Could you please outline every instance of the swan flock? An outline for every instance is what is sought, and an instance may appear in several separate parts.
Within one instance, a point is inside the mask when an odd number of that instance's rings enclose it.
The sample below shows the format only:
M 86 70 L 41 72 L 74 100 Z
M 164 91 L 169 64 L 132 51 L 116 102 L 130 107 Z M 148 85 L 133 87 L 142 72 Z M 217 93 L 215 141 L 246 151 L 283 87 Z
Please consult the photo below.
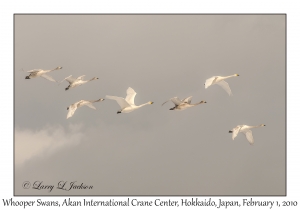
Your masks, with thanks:
M 61 83 L 66 81 L 70 84 L 64 89 L 67 90 L 80 86 L 89 82 L 100 78 L 94 77 L 89 80 L 82 80 L 86 76 L 84 75 L 75 78 L 71 75 L 65 78 L 60 82 L 58 82 L 49 75 L 47 74 L 53 71 L 63 69 L 59 66 L 51 70 L 34 69 L 27 71 L 29 75 L 24 78 L 27 79 L 31 79 L 41 77 L 48 80 L 52 82 Z M 129 87 L 128 86 L 126 98 L 116 96 L 106 95 L 106 98 L 117 102 L 120 107 L 116 114 L 125 113 L 129 113 L 140 108 L 144 106 L 154 104 L 150 101 L 140 105 L 136 105 L 134 101 L 136 94 L 133 88 Z M 230 78 L 239 76 L 239 74 L 235 74 L 228 76 L 214 76 L 207 79 L 206 80 L 204 85 L 206 89 L 211 86 L 216 84 L 222 87 L 226 91 L 229 96 L 233 95 L 230 88 L 228 83 L 225 80 Z M 168 110 L 174 110 L 181 111 L 207 102 L 203 100 L 194 104 L 191 103 L 192 96 L 190 96 L 182 100 L 177 97 L 171 98 L 163 103 L 162 106 L 170 101 L 174 103 L 174 107 L 173 107 Z M 237 137 L 238 133 L 244 133 L 250 145 L 254 145 L 254 141 L 251 129 L 266 126 L 262 124 L 255 126 L 239 125 L 228 132 L 232 134 L 232 141 Z M 76 110 L 82 106 L 86 106 L 93 109 L 96 109 L 93 103 L 104 101 L 105 99 L 101 98 L 96 100 L 81 100 L 72 104 L 67 107 L 68 112 L 67 119 L 73 116 Z

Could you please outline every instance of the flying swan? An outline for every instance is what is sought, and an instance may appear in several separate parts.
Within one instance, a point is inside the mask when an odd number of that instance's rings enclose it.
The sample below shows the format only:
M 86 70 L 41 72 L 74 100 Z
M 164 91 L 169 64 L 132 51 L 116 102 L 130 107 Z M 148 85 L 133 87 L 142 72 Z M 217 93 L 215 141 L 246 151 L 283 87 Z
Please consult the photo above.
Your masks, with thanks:
M 84 84 L 90 81 L 92 81 L 100 78 L 95 77 L 89 80 L 81 80 L 86 76 L 84 75 L 80 76 L 76 78 L 76 79 L 71 76 L 73 75 L 71 75 L 67 77 L 60 82 L 61 83 L 66 80 L 68 83 L 69 81 L 69 86 L 64 89 L 67 90 L 70 88 L 73 88 Z
M 54 82 L 58 82 L 52 78 L 52 77 L 46 74 L 52 71 L 61 69 L 63 68 L 59 66 L 59 67 L 54 68 L 56 69 L 49 70 L 35 69 L 27 71 L 29 73 L 31 73 L 29 75 L 24 78 L 26 79 L 30 79 L 40 77 L 42 77 L 48 80 Z
M 67 106 L 67 110 L 69 110 L 67 115 L 67 119 L 71 117 L 72 117 L 76 110 L 76 109 L 85 105 L 91 108 L 96 110 L 96 109 L 93 105 L 92 103 L 99 102 L 104 100 L 106 99 L 99 98 L 101 99 L 91 101 L 85 100 L 81 100 L 73 104 L 68 107 Z
M 191 100 L 192 96 L 190 96 L 186 98 L 182 100 L 181 101 L 178 97 L 174 97 L 168 100 L 162 104 L 162 106 L 169 101 L 172 101 L 175 105 L 175 107 L 169 109 L 172 110 L 186 110 L 184 109 L 188 108 L 204 103 L 208 103 L 205 101 L 201 101 L 195 104 L 191 104 Z
M 220 76 L 214 76 L 206 80 L 205 84 L 203 85 L 205 85 L 205 89 L 212 85 L 217 84 L 223 88 L 229 95 L 229 96 L 232 95 L 231 89 L 230 88 L 227 82 L 225 81 L 224 80 L 229 78 L 239 76 L 239 74 L 233 74 L 235 75 L 225 76 L 226 77 Z
M 127 95 L 125 99 L 121 97 L 113 96 L 106 95 L 106 98 L 113 100 L 114 100 L 119 104 L 121 108 L 117 113 L 117 114 L 122 113 L 128 113 L 133 111 L 144 106 L 149 104 L 153 104 L 154 103 L 150 101 L 144 104 L 138 105 L 138 106 L 134 104 L 134 99 L 136 95 L 136 93 L 130 86 L 127 90 Z
M 229 133 L 232 133 L 232 139 L 233 141 L 236 136 L 237 136 L 239 132 L 243 132 L 245 135 L 250 144 L 253 145 L 254 141 L 252 133 L 253 132 L 249 129 L 260 127 L 267 126 L 263 124 L 256 126 L 240 125 L 236 126 L 236 127 L 229 131 Z

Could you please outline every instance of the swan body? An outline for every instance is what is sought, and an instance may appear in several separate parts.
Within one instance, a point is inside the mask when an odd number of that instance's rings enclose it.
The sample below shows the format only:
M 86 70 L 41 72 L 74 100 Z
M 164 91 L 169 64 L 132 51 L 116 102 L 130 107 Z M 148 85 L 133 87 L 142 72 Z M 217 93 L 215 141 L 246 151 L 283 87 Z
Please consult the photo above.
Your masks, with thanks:
M 67 119 L 71 117 L 72 117 L 76 110 L 76 109 L 85 105 L 91 108 L 96 110 L 96 109 L 93 105 L 92 103 L 99 102 L 104 100 L 106 99 L 99 98 L 101 99 L 91 101 L 85 100 L 81 100 L 73 104 L 68 107 L 67 106 L 67 110 L 69 110 L 67 115 Z
M 52 78 L 52 77 L 46 74 L 52 71 L 61 69 L 63 68 L 59 66 L 59 67 L 54 68 L 56 69 L 49 70 L 35 69 L 27 71 L 29 73 L 31 73 L 29 75 L 24 78 L 26 79 L 30 79 L 40 77 L 42 77 L 48 80 L 54 82 L 58 82 Z
M 232 140 L 234 140 L 234 139 L 238 134 L 240 132 L 244 133 L 249 143 L 252 145 L 254 144 L 254 140 L 253 138 L 252 131 L 249 129 L 260 127 L 267 126 L 263 124 L 255 126 L 242 125 L 239 125 L 234 128 L 228 132 L 231 133 L 232 133 Z
M 130 86 L 127 90 L 127 95 L 125 99 L 121 97 L 106 95 L 106 98 L 113 100 L 114 100 L 118 103 L 121 108 L 117 113 L 117 114 L 122 113 L 128 113 L 133 111 L 144 106 L 149 104 L 153 104 L 154 103 L 150 101 L 144 104 L 139 105 L 135 105 L 134 101 L 135 95 L 136 97 L 136 93 Z
M 226 77 L 220 76 L 214 76 L 206 80 L 205 84 L 203 85 L 205 85 L 205 89 L 212 85 L 217 84 L 223 88 L 231 97 L 232 93 L 228 83 L 225 81 L 224 80 L 229 78 L 239 76 L 238 74 L 233 74 L 235 75 L 225 76 Z
M 88 80 L 84 80 L 82 79 L 86 76 L 84 75 L 80 76 L 76 78 L 73 78 L 71 74 L 70 76 L 67 77 L 60 82 L 61 83 L 66 80 L 68 83 L 69 81 L 69 86 L 64 89 L 67 90 L 70 88 L 73 88 L 84 84 L 91 81 L 98 79 L 100 78 L 94 77 L 92 79 Z
M 195 104 L 191 104 L 191 100 L 192 96 L 190 96 L 186 98 L 182 100 L 181 101 L 178 97 L 174 97 L 168 100 L 162 104 L 162 106 L 169 101 L 172 101 L 175 105 L 175 107 L 169 109 L 172 110 L 184 110 L 191 107 L 204 103 L 208 103 L 205 101 L 201 101 Z

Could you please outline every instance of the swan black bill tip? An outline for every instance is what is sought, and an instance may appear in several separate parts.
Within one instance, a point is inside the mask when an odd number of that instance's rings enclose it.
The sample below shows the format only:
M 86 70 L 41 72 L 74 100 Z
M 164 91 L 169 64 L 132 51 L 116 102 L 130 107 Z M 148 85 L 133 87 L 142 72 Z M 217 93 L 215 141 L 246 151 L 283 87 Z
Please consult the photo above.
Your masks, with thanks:
M 120 114 L 121 112 L 122 111 L 118 111 L 117 114 Z
M 232 133 L 232 131 L 229 131 L 229 133 Z
M 67 111 L 69 108 L 70 107 L 67 107 Z
M 69 88 L 65 88 L 66 92 Z
M 30 79 L 29 76 L 26 76 L 25 79 Z

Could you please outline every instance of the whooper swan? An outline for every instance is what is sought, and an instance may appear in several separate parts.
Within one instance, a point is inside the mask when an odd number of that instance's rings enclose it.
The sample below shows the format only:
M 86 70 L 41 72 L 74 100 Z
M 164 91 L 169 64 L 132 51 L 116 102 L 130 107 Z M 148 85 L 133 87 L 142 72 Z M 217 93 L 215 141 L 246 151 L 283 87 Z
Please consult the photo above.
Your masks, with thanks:
M 49 70 L 35 69 L 27 71 L 29 73 L 31 73 L 29 75 L 24 78 L 26 79 L 30 79 L 40 77 L 42 77 L 48 80 L 54 82 L 58 82 L 52 78 L 52 77 L 46 74 L 52 71 L 61 69 L 63 68 L 59 66 L 59 67 L 54 68 L 56 69 Z
M 225 76 L 226 77 L 220 76 L 214 76 L 206 80 L 205 84 L 204 84 L 206 89 L 207 88 L 212 85 L 217 84 L 223 88 L 229 95 L 230 97 L 232 94 L 231 90 L 227 82 L 225 81 L 224 80 L 229 78 L 239 76 L 238 74 L 233 74 L 235 75 Z
M 134 104 L 134 99 L 136 95 L 136 93 L 130 86 L 127 90 L 127 95 L 125 99 L 121 97 L 113 96 L 106 95 L 106 98 L 113 100 L 114 100 L 119 104 L 121 108 L 117 113 L 117 114 L 122 113 L 128 113 L 133 111 L 144 106 L 149 104 L 153 104 L 154 103 L 150 101 L 144 104 L 138 105 L 138 106 Z
M 88 80 L 81 80 L 86 76 L 84 75 L 80 76 L 76 78 L 76 79 L 71 76 L 73 75 L 71 75 L 67 77 L 60 82 L 61 83 L 66 80 L 68 83 L 69 81 L 69 86 L 64 89 L 67 90 L 70 88 L 73 88 L 84 84 L 91 81 L 98 79 L 100 78 L 94 77 L 92 79 Z
M 234 140 L 238 134 L 240 132 L 244 133 L 247 139 L 252 146 L 254 142 L 254 141 L 252 133 L 253 132 L 249 129 L 260 127 L 267 126 L 263 124 L 256 126 L 240 125 L 236 126 L 236 127 L 229 131 L 229 133 L 232 133 L 232 140 Z
M 101 98 L 97 100 L 87 101 L 89 100 L 81 100 L 73 104 L 68 107 L 67 106 L 67 110 L 69 110 L 67 115 L 67 119 L 71 117 L 72 117 L 76 110 L 76 109 L 85 105 L 93 109 L 96 109 L 93 105 L 92 103 L 99 102 L 104 100 L 106 100 Z
M 168 100 L 161 105 L 163 105 L 169 101 L 172 101 L 175 105 L 175 107 L 169 109 L 172 110 L 184 110 L 191 107 L 204 103 L 208 103 L 205 101 L 201 101 L 195 104 L 191 104 L 191 100 L 192 96 L 190 96 L 186 98 L 182 100 L 181 101 L 178 97 L 174 97 Z

